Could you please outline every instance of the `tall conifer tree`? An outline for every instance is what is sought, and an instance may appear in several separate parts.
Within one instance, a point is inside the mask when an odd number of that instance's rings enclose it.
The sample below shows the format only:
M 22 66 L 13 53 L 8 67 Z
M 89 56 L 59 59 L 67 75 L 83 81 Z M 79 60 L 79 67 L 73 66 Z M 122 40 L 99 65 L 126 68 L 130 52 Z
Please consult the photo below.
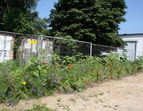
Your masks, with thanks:
M 117 36 L 119 28 L 119 24 L 122 22 L 125 22 L 125 17 L 124 19 L 126 5 L 124 0 L 59 0 L 59 2 L 55 5 L 55 9 L 51 10 L 50 18 L 49 19 L 50 27 L 52 27 L 52 32 L 53 36 L 55 36 L 70 37 L 74 39 L 92 42 L 98 44 L 99 44 L 122 47 L 124 46 L 124 42 L 118 37 Z

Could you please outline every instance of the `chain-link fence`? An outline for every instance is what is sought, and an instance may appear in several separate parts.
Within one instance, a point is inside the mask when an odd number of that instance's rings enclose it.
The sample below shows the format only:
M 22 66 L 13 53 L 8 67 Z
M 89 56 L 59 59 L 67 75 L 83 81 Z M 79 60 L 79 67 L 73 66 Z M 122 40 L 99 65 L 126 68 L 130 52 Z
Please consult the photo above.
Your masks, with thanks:
M 0 31 L 0 62 L 11 59 L 17 59 L 24 60 L 32 56 L 40 57 L 42 56 L 41 60 L 42 59 L 44 61 L 52 58 L 51 55 L 55 53 L 62 56 L 72 56 L 81 53 L 84 55 L 96 56 L 101 57 L 106 56 L 108 53 L 115 52 L 119 53 L 121 55 L 124 53 L 126 53 L 128 59 L 130 60 L 134 60 L 135 57 L 136 59 L 137 54 L 135 54 L 135 52 L 131 50 L 126 50 L 120 49 L 116 47 L 112 47 L 103 45 L 94 44 L 90 42 L 81 41 L 68 39 L 55 37 L 38 35 L 34 35 L 15 33 L 3 31 Z M 142 56 L 143 54 L 141 51 L 139 55 Z

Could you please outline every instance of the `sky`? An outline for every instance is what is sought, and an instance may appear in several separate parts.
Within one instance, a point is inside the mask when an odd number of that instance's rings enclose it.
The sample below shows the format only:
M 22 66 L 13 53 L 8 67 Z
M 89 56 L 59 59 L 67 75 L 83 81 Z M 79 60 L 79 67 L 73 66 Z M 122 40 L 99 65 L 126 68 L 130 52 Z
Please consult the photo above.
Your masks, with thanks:
M 126 9 L 126 13 L 127 12 L 125 16 L 124 16 L 126 20 L 126 22 L 122 23 L 119 24 L 120 30 L 119 29 L 119 34 L 128 34 L 139 33 L 143 33 L 143 11 L 142 13 L 143 9 L 143 0 L 125 0 L 126 4 L 128 8 Z M 40 12 L 39 13 L 39 17 L 42 18 L 48 18 L 50 13 L 50 10 L 53 9 L 54 9 L 54 3 L 56 3 L 59 1 L 57 0 L 40 0 L 37 5 L 36 11 Z

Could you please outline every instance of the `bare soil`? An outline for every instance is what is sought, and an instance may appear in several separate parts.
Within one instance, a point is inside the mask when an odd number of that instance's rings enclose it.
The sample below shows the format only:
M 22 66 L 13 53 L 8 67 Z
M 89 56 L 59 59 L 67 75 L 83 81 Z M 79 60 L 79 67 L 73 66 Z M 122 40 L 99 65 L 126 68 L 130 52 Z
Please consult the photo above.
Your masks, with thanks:
M 101 83 L 95 83 L 93 87 L 89 87 L 85 90 L 82 92 L 77 92 L 73 94 L 67 95 L 69 94 L 55 94 L 55 96 L 51 96 L 40 98 L 42 99 L 36 100 L 20 101 L 19 104 L 13 107 L 5 105 L 6 104 L 0 104 L 0 109 L 3 108 L 9 109 L 12 111 L 27 109 L 28 109 L 32 108 L 33 104 L 42 104 L 40 103 L 46 104 L 47 107 L 53 109 L 54 109 L 57 111 L 143 111 L 143 73 L 139 73 L 137 74 L 136 74 L 119 79 L 111 79 Z

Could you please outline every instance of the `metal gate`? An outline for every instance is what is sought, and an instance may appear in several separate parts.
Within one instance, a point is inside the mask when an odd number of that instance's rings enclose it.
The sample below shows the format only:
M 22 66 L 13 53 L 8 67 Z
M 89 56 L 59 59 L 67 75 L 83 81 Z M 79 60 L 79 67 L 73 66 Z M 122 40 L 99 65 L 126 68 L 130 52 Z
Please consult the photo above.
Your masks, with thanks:
M 51 56 L 53 52 L 53 45 L 52 41 L 51 41 L 47 38 L 48 39 L 43 39 L 43 37 L 41 36 L 37 37 L 24 37 L 21 42 L 18 53 L 19 53 L 18 55 L 20 56 L 20 60 L 25 60 L 32 56 L 38 57 L 43 61 L 48 60 L 52 58 Z

